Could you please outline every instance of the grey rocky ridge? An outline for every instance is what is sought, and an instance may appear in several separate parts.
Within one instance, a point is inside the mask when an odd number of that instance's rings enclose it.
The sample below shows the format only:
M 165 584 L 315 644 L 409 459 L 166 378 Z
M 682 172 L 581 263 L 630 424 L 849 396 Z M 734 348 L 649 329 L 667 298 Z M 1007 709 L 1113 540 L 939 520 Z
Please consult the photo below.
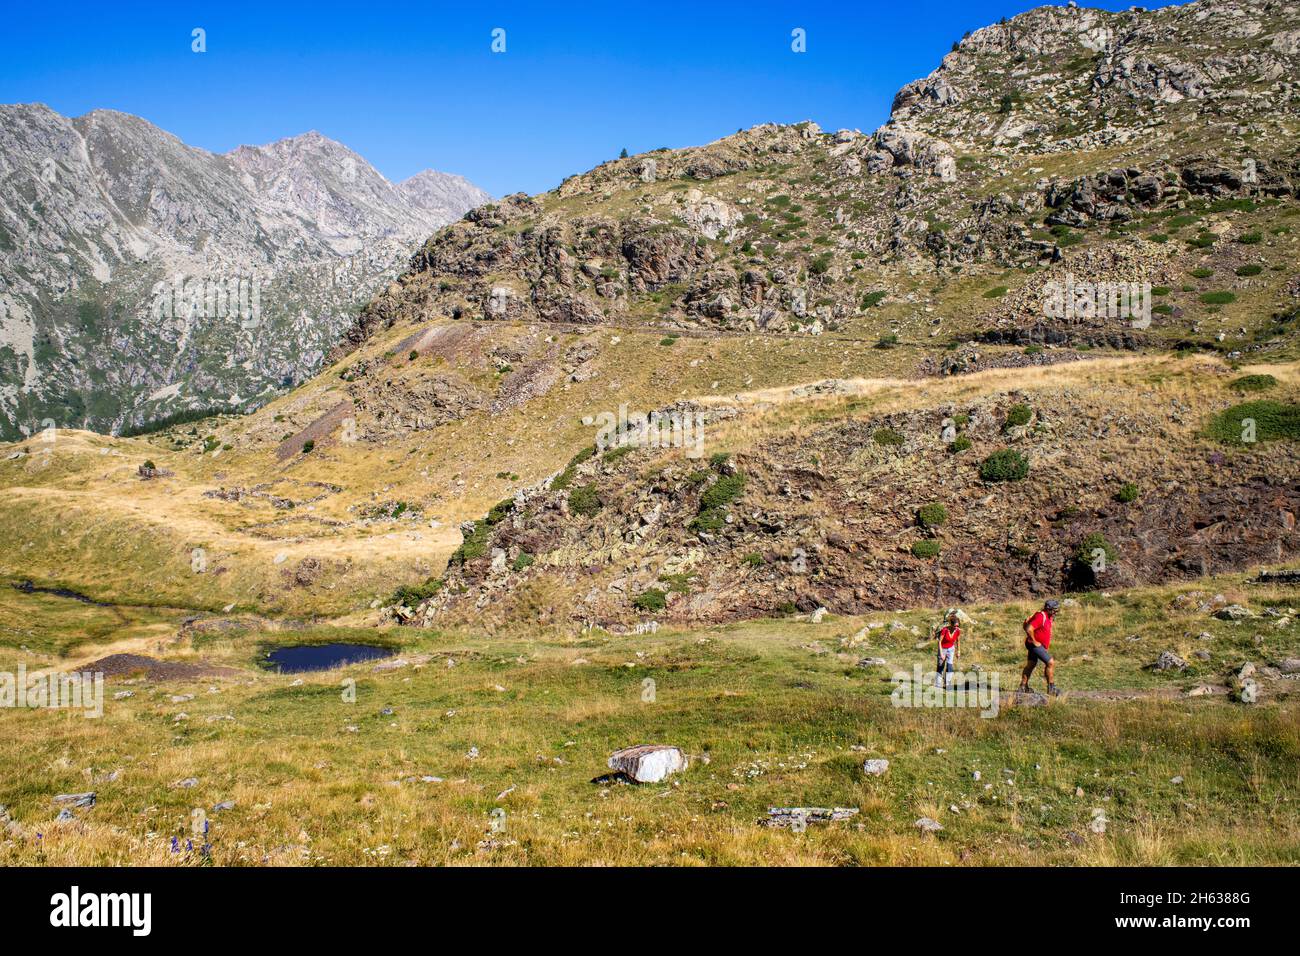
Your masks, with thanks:
M 957 42 L 935 71 L 898 92 L 888 121 L 874 133 L 821 131 L 814 123 L 758 126 L 695 149 L 655 151 L 608 162 L 540 196 L 513 195 L 434 236 L 415 258 L 412 269 L 368 307 L 348 336 L 349 348 L 381 328 L 422 315 L 600 324 L 655 318 L 683 328 L 818 333 L 840 328 L 876 304 L 917 299 L 917 278 L 930 275 L 947 285 L 964 270 L 1048 267 L 1073 253 L 1080 280 L 1127 274 L 1158 285 L 1186 259 L 1215 242 L 1181 220 L 1190 203 L 1293 197 L 1300 174 L 1296 151 L 1300 97 L 1300 8 L 1295 3 L 1202 1 L 1188 5 L 1113 13 L 1070 6 L 1042 7 L 971 33 Z M 1025 328 L 1024 316 L 1040 314 L 1039 302 L 1015 289 L 980 331 L 991 341 L 1043 340 L 1132 347 L 1139 337 L 1132 330 L 1082 321 L 1068 336 L 1061 329 Z M 1207 339 L 1219 330 L 1175 318 L 1158 320 L 1151 336 Z
M 394 185 L 352 150 L 315 132 L 219 155 L 191 147 L 141 118 L 104 109 L 69 119 L 40 104 L 0 105 L 0 409 L 0 436 L 11 440 L 46 424 L 109 431 L 193 409 L 256 406 L 281 389 L 311 376 L 361 304 L 402 269 L 412 249 L 436 229 L 491 197 L 461 177 L 429 170 Z

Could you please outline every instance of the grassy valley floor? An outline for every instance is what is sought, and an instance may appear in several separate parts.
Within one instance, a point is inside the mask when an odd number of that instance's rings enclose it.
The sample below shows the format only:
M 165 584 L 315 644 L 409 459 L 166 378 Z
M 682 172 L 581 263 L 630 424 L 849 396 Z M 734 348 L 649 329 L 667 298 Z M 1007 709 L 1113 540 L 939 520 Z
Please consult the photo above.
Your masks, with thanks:
M 62 711 L 13 709 L 0 716 L 0 802 L 6 806 L 0 864 L 155 865 L 367 864 L 696 865 L 850 864 L 1300 864 L 1300 712 L 1292 679 L 1267 666 L 1300 655 L 1300 625 L 1289 620 L 1300 599 L 1295 587 L 1256 585 L 1236 574 L 1180 587 L 1082 595 L 1062 612 L 1054 645 L 1064 697 L 1043 706 L 1005 706 L 987 720 L 974 709 L 895 708 L 891 673 L 930 667 L 934 651 L 923 641 L 938 612 L 932 609 L 850 618 L 766 620 L 709 629 L 640 634 L 434 631 L 277 625 L 251 618 L 182 623 L 178 611 L 116 611 L 52 595 L 4 592 L 0 668 L 37 667 L 56 653 L 81 667 L 117 651 L 237 670 L 220 675 L 154 681 L 138 674 L 109 677 L 102 719 Z M 1031 604 L 974 606 L 963 667 L 977 664 L 1011 691 L 1022 659 L 1016 630 Z M 333 640 L 389 643 L 401 649 L 398 658 L 315 674 L 281 675 L 258 666 L 268 645 Z M 689 769 L 659 784 L 594 783 L 612 750 L 638 743 L 674 743 L 691 756 Z M 851 819 L 794 830 L 759 826 L 770 807 L 857 807 Z M 1237 703 L 1224 686 L 1246 660 L 1265 671 L 1259 704 Z M 1256 614 L 1241 622 L 1218 620 L 1203 607 L 1218 594 Z M 60 823 L 55 795 L 90 791 L 97 801 Z M 1165 649 L 1190 662 L 1182 672 L 1145 669 Z M 99 631 L 110 614 L 124 613 L 128 636 L 112 641 Z M 869 757 L 891 762 L 882 777 L 863 774 Z M 925 835 L 915 825 L 926 816 L 944 829 Z M 192 831 L 206 816 L 209 851 Z M 56 651 L 61 635 L 76 631 L 80 639 Z

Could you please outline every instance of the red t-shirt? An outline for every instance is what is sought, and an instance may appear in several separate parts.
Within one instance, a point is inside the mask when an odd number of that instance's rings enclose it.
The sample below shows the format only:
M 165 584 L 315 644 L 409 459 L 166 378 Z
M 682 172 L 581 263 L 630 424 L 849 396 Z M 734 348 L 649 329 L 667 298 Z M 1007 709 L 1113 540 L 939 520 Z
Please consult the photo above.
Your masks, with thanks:
M 960 627 L 952 628 L 945 626 L 939 631 L 940 648 L 947 649 L 953 647 L 962 633 Z
M 1049 647 L 1052 637 L 1052 620 L 1045 611 L 1040 610 L 1030 618 L 1027 623 L 1034 640 L 1045 648 Z

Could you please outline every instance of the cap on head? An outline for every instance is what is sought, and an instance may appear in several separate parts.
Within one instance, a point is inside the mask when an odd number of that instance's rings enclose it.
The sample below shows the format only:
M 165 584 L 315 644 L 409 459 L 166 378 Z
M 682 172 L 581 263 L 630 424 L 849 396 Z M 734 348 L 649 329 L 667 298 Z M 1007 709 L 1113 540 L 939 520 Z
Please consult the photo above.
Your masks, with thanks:
M 1055 599 L 1049 599 L 1044 604 L 1044 609 L 1048 611 L 1057 611 L 1060 607 L 1060 602 Z

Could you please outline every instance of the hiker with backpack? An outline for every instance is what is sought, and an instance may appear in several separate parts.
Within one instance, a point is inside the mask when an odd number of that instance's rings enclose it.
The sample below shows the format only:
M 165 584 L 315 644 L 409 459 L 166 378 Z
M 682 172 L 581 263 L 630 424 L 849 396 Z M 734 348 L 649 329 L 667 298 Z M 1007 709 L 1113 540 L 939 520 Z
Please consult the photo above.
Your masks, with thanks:
M 1022 673 L 1020 692 L 1029 692 L 1029 680 L 1037 664 L 1041 662 L 1044 666 L 1049 694 L 1055 696 L 1060 693 L 1054 681 L 1054 661 L 1049 651 L 1052 635 L 1053 620 L 1060 607 L 1060 601 L 1050 598 L 1044 604 L 1042 609 L 1036 612 L 1023 622 L 1022 627 L 1025 633 L 1025 645 L 1027 652 L 1027 661 Z
M 936 633 L 938 643 L 935 686 L 947 689 L 948 680 L 947 675 L 954 671 L 954 660 L 960 656 L 960 640 L 962 631 L 959 625 L 959 612 L 954 609 L 948 612 L 945 623 Z

